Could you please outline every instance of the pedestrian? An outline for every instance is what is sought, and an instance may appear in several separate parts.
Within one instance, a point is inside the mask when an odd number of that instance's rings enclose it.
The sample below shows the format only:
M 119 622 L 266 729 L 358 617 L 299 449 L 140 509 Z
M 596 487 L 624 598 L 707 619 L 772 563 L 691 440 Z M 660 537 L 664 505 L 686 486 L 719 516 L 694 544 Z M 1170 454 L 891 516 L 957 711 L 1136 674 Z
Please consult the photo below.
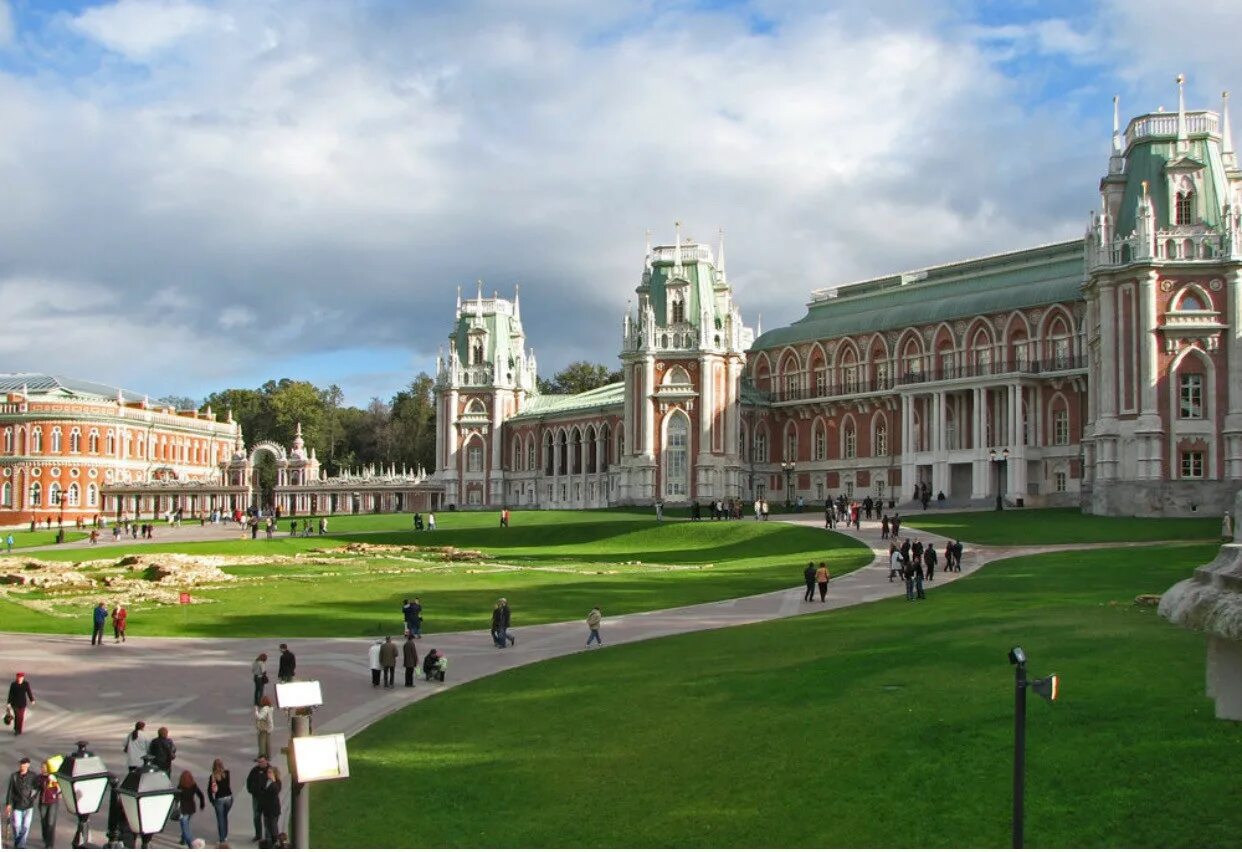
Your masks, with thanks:
M 821 561 L 816 571 L 815 578 L 818 588 L 821 602 L 825 602 L 827 590 L 830 578 L 830 573 L 825 562 Z
M 18 770 L 11 774 L 6 790 L 5 803 L 5 819 L 11 821 L 14 848 L 26 848 L 28 835 L 32 820 L 37 797 L 36 777 L 30 773 L 30 759 L 23 756 L 19 762 Z
M 216 758 L 213 762 L 208 784 L 207 795 L 215 813 L 217 826 L 218 842 L 218 848 L 222 848 L 227 841 L 229 824 L 228 819 L 234 800 L 231 784 L 231 774 L 225 767 L 222 759 Z
M 511 646 L 516 644 L 516 639 L 510 630 L 511 622 L 511 610 L 508 602 L 506 598 L 501 598 L 501 630 L 500 637 L 502 645 L 507 640 Z
M 831 502 L 826 502 L 824 512 L 824 525 L 826 529 L 832 529 L 834 526 L 834 520 Z
M 112 611 L 111 615 L 114 634 L 114 643 L 123 643 L 126 639 L 125 635 L 127 626 L 127 611 L 123 604 L 118 602 Z
M 395 685 L 395 668 L 397 660 L 398 648 L 392 637 L 388 635 L 380 650 L 380 661 L 383 678 L 383 687 L 392 689 Z
M 413 617 L 408 626 L 413 637 L 416 638 L 421 638 L 421 626 L 423 621 L 422 614 L 423 609 L 420 598 L 415 597 L 412 601 L 410 607 L 410 615 Z
M 893 582 L 895 577 L 900 573 L 902 565 L 900 552 L 895 543 L 890 543 L 889 560 L 890 569 L 888 578 L 890 583 Z
M 881 539 L 885 540 L 889 538 L 890 528 L 890 523 L 888 515 L 884 514 L 881 520 Z
M 268 759 L 265 754 L 260 754 L 256 759 L 255 765 L 249 772 L 246 779 L 246 788 L 251 798 L 254 836 L 251 841 L 256 843 L 262 840 L 263 834 L 262 807 L 261 803 L 263 787 L 267 779 Z
M 328 528 L 328 522 L 325 517 L 321 517 L 318 522 L 318 535 L 322 536 L 326 535 Z
M 436 522 L 434 513 L 429 512 L 427 518 L 427 531 L 435 531 L 436 527 Z
M 602 613 L 600 608 L 597 604 L 588 614 L 586 621 L 589 629 L 589 633 L 586 645 L 589 647 L 593 641 L 602 646 L 602 640 L 600 636 L 599 630 L 602 619 Z
M 63 757 L 58 755 L 49 758 L 43 763 L 41 772 L 36 779 L 36 787 L 38 791 L 38 809 L 42 841 L 46 849 L 56 848 L 55 838 L 61 793 L 61 789 L 56 774 L 63 761 Z
M 13 548 L 14 542 L 14 537 L 10 532 L 6 537 L 5 542 L 8 553 L 11 553 Z
M 895 513 L 891 520 L 891 538 L 895 539 L 899 537 L 900 532 L 901 520 L 899 513 Z
M 413 635 L 407 632 L 405 641 L 402 648 L 402 658 L 405 677 L 405 687 L 414 687 L 414 677 L 418 664 L 418 654 Z
M 926 579 L 931 582 L 933 579 L 937 562 L 937 555 L 934 549 L 934 544 L 929 543 L 926 548 L 923 555 L 924 561 L 926 568 Z
M 270 738 L 274 728 L 274 712 L 270 697 L 264 696 L 254 710 L 258 749 L 258 754 L 271 758 Z
M 504 648 L 505 644 L 501 637 L 502 616 L 500 600 L 497 600 L 492 613 L 490 630 L 494 646 L 498 648 Z
M 924 575 L 924 570 L 922 561 L 918 559 L 914 559 L 911 566 L 914 573 L 914 582 L 917 599 L 925 599 L 924 586 L 923 587 Z
M 269 681 L 266 671 L 266 662 L 268 658 L 266 653 L 260 653 L 255 659 L 252 664 L 252 677 L 254 689 L 253 702 L 255 706 L 259 705 L 265 693 L 265 688 Z
M 149 739 L 145 734 L 145 721 L 136 721 L 133 731 L 124 738 L 123 751 L 126 757 L 127 768 L 131 770 L 143 767 L 143 759 L 149 752 Z
M 275 844 L 280 834 L 279 826 L 281 811 L 281 804 L 280 800 L 281 784 L 280 774 L 276 766 L 268 765 L 265 778 L 260 795 L 260 810 L 263 818 L 264 840 L 270 844 Z
M 406 633 L 412 635 L 414 631 L 413 624 L 413 614 L 411 609 L 412 605 L 410 599 L 406 597 L 403 601 L 401 609 L 402 613 L 402 619 L 405 626 Z
M 176 746 L 169 736 L 169 729 L 162 725 L 157 732 L 157 737 L 150 742 L 148 749 L 148 753 L 154 764 L 170 775 L 172 764 L 176 757 Z
M 804 602 L 813 602 L 815 589 L 816 575 L 816 570 L 813 562 L 808 562 L 806 569 L 804 571 L 804 579 L 806 587 L 804 597 Z
M 278 664 L 278 682 L 285 683 L 292 681 L 295 677 L 296 665 L 296 658 L 284 642 L 279 645 L 280 653 Z
M 657 522 L 662 522 L 664 505 L 662 500 L 657 499 L 654 505 Z
M 91 645 L 103 645 L 103 639 L 104 627 L 108 617 L 108 609 L 103 601 L 98 603 L 93 612 L 93 629 L 91 641 Z
M 377 639 L 368 650 L 368 665 L 370 670 L 372 687 L 380 687 L 381 673 L 380 653 L 382 641 Z
M 23 732 L 27 708 L 35 702 L 31 685 L 26 681 L 24 672 L 17 672 L 14 681 L 10 684 L 7 699 L 8 706 L 11 710 L 15 737 Z
M 913 567 L 903 554 L 899 550 L 902 560 L 902 576 L 905 582 L 906 588 L 906 598 L 909 602 L 914 600 L 914 574 Z
M 205 798 L 189 770 L 183 770 L 180 776 L 176 793 L 176 802 L 179 807 L 179 821 L 181 833 L 181 843 L 188 848 L 192 845 L 194 839 L 190 832 L 192 816 L 199 810 L 206 807 Z
M 433 648 L 425 657 L 423 663 L 424 678 L 429 681 L 435 679 L 444 682 L 447 665 L 447 658 L 438 652 L 438 650 Z

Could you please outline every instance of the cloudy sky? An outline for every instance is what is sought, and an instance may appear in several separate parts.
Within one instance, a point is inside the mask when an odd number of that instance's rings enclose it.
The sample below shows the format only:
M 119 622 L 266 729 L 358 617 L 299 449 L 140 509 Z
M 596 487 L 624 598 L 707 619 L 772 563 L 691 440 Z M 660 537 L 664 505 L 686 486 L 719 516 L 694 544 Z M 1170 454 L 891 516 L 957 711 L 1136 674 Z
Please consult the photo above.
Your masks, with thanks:
M 1242 6 L 1234 0 L 1200 0 L 1191 19 L 1170 20 L 1156 0 L 1044 3 L 993 0 L 812 2 L 519 0 L 432 2 L 309 0 L 0 1 L 0 370 L 54 371 L 159 395 L 190 395 L 286 376 L 341 385 L 351 403 L 389 396 L 419 371 L 429 371 L 449 329 L 457 285 L 509 292 L 520 281 L 527 336 L 546 374 L 577 358 L 614 362 L 621 314 L 641 271 L 644 230 L 670 240 L 674 218 L 701 240 L 726 230 L 730 276 L 748 322 L 769 328 L 799 318 L 809 290 L 843 281 L 1080 235 L 1107 163 L 1112 94 L 1120 94 L 1123 116 L 1176 104 L 1174 74 L 1187 73 L 1190 106 L 1218 108 L 1220 89 L 1242 84 L 1242 55 L 1236 49 Z

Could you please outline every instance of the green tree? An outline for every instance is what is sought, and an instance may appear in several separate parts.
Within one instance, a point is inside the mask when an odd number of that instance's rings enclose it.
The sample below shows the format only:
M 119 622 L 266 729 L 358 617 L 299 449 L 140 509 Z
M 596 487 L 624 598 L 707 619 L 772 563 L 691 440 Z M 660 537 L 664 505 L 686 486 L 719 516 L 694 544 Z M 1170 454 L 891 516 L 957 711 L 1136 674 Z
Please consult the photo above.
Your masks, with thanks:
M 193 411 L 198 410 L 199 406 L 196 400 L 190 397 L 174 395 L 168 395 L 156 400 L 156 405 L 167 405 L 172 407 L 178 411 Z
M 433 390 L 434 380 L 425 373 L 421 373 L 408 386 L 393 397 L 391 405 L 391 422 L 395 451 L 395 461 L 416 469 L 421 466 L 428 471 L 434 470 L 434 460 L 436 433 L 436 414 Z
M 585 361 L 575 361 L 554 375 L 550 382 L 540 379 L 539 384 L 540 392 L 563 394 L 577 394 L 622 380 L 622 370 L 610 370 L 606 365 Z

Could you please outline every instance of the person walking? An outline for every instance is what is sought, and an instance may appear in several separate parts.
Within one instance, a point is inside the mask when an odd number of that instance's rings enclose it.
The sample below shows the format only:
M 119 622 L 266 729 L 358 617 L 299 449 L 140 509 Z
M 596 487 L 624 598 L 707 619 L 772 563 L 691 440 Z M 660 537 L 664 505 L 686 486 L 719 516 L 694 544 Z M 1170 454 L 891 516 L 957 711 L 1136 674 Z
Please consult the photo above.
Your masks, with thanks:
M 279 645 L 280 653 L 278 664 L 278 682 L 285 683 L 292 681 L 294 679 L 296 670 L 296 658 L 284 642 Z
M 830 577 L 830 573 L 825 562 L 821 561 L 815 574 L 815 579 L 818 589 L 821 603 L 826 601 L 826 595 Z
M 427 518 L 427 531 L 436 531 L 436 521 L 434 512 L 429 512 Z
M 265 688 L 269 680 L 266 670 L 266 662 L 268 658 L 266 653 L 260 653 L 255 659 L 252 664 L 252 677 L 254 689 L 253 702 L 255 706 L 259 705 L 265 693 Z
M 413 635 L 407 632 L 405 640 L 402 647 L 402 659 L 405 677 L 405 687 L 412 687 L 415 685 L 414 680 L 415 672 L 418 666 L 418 654 Z
M 500 636 L 502 648 L 507 640 L 510 646 L 516 645 L 516 638 L 510 630 L 512 616 L 510 607 L 506 598 L 501 598 L 501 631 Z
M 5 819 L 11 821 L 14 848 L 26 848 L 28 836 L 33 817 L 37 796 L 36 778 L 30 771 L 30 759 L 23 756 L 19 762 L 18 769 L 10 775 L 5 798 Z
M 380 651 L 381 651 L 382 641 L 377 639 L 368 650 L 368 665 L 370 670 L 372 686 L 376 688 L 380 686 L 381 674 Z
M 267 779 L 267 774 L 269 763 L 266 754 L 260 754 L 256 759 L 255 764 L 249 772 L 245 783 L 246 789 L 251 798 L 254 835 L 251 842 L 261 842 L 264 833 L 262 815 L 262 794 L 264 785 Z
M 894 578 L 901 572 L 901 554 L 895 543 L 890 542 L 889 560 L 890 570 L 888 579 L 890 583 L 894 581 Z
M 891 520 L 891 538 L 895 539 L 899 538 L 901 523 L 900 513 L 895 513 Z
M 114 634 L 114 643 L 122 643 L 126 641 L 127 615 L 127 611 L 123 604 L 118 602 L 112 611 L 111 616 Z
M 183 770 L 180 776 L 176 792 L 176 801 L 180 810 L 179 820 L 181 835 L 181 843 L 188 848 L 193 844 L 194 839 L 190 832 L 192 818 L 198 810 L 206 807 L 205 797 L 189 770 Z
M 227 841 L 229 825 L 229 813 L 233 805 L 234 798 L 231 786 L 231 774 L 225 767 L 222 759 L 216 758 L 213 762 L 208 784 L 207 797 L 213 808 L 216 817 L 218 841 L 218 848 L 222 848 Z
M 881 540 L 885 540 L 889 538 L 890 528 L 890 523 L 888 515 L 884 514 L 881 520 Z
M 494 646 L 498 648 L 504 648 L 505 644 L 501 637 L 502 614 L 501 609 L 501 601 L 497 600 L 492 613 L 491 620 L 491 634 Z
M 176 747 L 174 742 L 169 736 L 169 729 L 162 725 L 157 732 L 157 737 L 150 742 L 148 749 L 148 755 L 152 758 L 152 762 L 166 773 L 171 774 L 172 764 L 176 757 Z
M 960 540 L 955 540 L 952 546 L 952 548 L 954 555 L 954 569 L 955 573 L 961 573 L 963 550 L 963 546 Z
M 925 599 L 924 586 L 923 587 L 924 577 L 924 569 L 922 559 L 913 559 L 911 567 L 914 573 L 914 584 L 917 599 Z
M 398 653 L 398 647 L 389 635 L 380 649 L 380 663 L 382 668 L 383 684 L 384 688 L 393 688 L 395 684 L 395 669 Z
M 126 757 L 127 768 L 131 770 L 143 767 L 143 759 L 149 752 L 150 740 L 144 733 L 145 727 L 145 721 L 136 722 L 133 731 L 124 738 L 123 751 Z
M 905 581 L 906 589 L 906 598 L 909 602 L 914 600 L 914 570 L 912 565 L 903 552 L 899 551 L 902 561 L 902 576 Z
M 10 532 L 6 537 L 5 541 L 7 552 L 11 554 L 13 548 L 14 542 L 14 537 Z
M 36 779 L 36 787 L 38 791 L 38 810 L 41 833 L 44 848 L 51 849 L 56 847 L 55 837 L 57 825 L 57 819 L 60 808 L 61 790 L 56 774 L 64 759 L 58 755 L 49 758 L 43 763 L 42 770 Z
M 806 588 L 804 595 L 804 602 L 813 602 L 814 598 L 816 577 L 816 570 L 813 562 L 809 562 L 804 570 L 804 579 Z
M 101 600 L 94 609 L 93 614 L 93 630 L 91 640 L 92 646 L 103 644 L 104 627 L 108 617 L 108 611 L 105 604 Z
M 589 629 L 589 633 L 586 645 L 589 648 L 593 641 L 602 647 L 602 640 L 600 636 L 599 630 L 602 619 L 602 613 L 600 608 L 597 604 L 588 614 L 586 621 Z
M 422 614 L 423 609 L 420 598 L 415 597 L 411 602 L 410 607 L 410 619 L 408 626 L 412 636 L 415 638 L 421 638 L 421 626 L 423 621 Z
M 270 697 L 264 696 L 261 700 L 259 705 L 254 708 L 255 723 L 257 736 L 258 754 L 271 759 L 270 738 L 274 728 L 274 711 Z
M 263 824 L 263 841 L 269 844 L 275 844 L 280 834 L 279 826 L 281 811 L 280 793 L 282 787 L 279 770 L 274 766 L 268 764 L 265 777 L 260 794 L 260 808 Z
M 25 679 L 25 672 L 17 672 L 14 680 L 9 687 L 7 699 L 7 703 L 13 714 L 14 736 L 20 735 L 23 731 L 28 707 L 34 704 L 35 700 L 31 686 Z
M 926 568 L 926 578 L 930 583 L 933 579 L 937 563 L 937 555 L 934 549 L 934 544 L 929 543 L 926 548 L 923 555 L 924 561 Z
M 662 522 L 664 505 L 662 500 L 657 499 L 654 505 L 657 522 Z
M 825 503 L 824 514 L 824 526 L 826 529 L 830 529 L 834 528 L 834 517 L 832 505 L 830 501 Z

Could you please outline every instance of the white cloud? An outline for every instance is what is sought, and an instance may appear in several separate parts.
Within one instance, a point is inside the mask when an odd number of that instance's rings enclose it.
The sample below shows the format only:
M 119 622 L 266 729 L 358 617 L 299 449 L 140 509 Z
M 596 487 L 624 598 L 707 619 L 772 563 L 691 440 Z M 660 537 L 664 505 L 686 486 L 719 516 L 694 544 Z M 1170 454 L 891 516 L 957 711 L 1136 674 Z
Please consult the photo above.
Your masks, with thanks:
M 75 29 L 113 51 L 138 60 L 145 59 L 214 24 L 221 26 L 227 21 L 208 9 L 187 0 L 119 0 L 111 5 L 89 8 L 73 19 L 72 25 Z
M 11 10 L 8 0 L 0 0 L 0 46 L 3 46 L 13 41 L 15 34 L 15 27 Z
M 523 318 L 545 371 L 576 357 L 613 361 L 621 309 L 638 281 L 644 228 L 667 240 L 678 217 L 701 239 L 727 228 L 731 276 L 750 322 L 762 303 L 766 327 L 796 319 L 810 289 L 834 282 L 1076 235 L 1107 151 L 1061 104 L 1023 104 L 981 37 L 912 3 L 903 14 L 867 2 L 827 15 L 816 5 L 771 4 L 772 32 L 758 32 L 732 13 L 617 2 L 603 12 L 549 0 L 532 12 L 525 5 L 463 2 L 440 10 L 405 4 L 224 0 L 208 8 L 186 2 L 125 0 L 79 14 L 76 30 L 147 67 L 141 77 L 107 62 L 77 77 L 0 75 L 0 110 L 12 130 L 0 136 L 0 181 L 17 214 L 0 218 L 0 256 L 16 278 L 80 282 L 93 307 L 58 327 L 107 379 L 174 393 L 164 381 L 227 383 L 238 351 L 253 365 L 352 349 L 400 350 L 427 371 L 449 328 L 455 285 L 483 278 L 489 290 L 523 282 Z M 1053 22 L 1032 36 L 1045 50 L 1082 51 L 1087 37 Z M 341 366 L 341 376 L 390 374 L 405 362 Z M 159 358 L 136 357 L 117 335 L 149 347 Z

